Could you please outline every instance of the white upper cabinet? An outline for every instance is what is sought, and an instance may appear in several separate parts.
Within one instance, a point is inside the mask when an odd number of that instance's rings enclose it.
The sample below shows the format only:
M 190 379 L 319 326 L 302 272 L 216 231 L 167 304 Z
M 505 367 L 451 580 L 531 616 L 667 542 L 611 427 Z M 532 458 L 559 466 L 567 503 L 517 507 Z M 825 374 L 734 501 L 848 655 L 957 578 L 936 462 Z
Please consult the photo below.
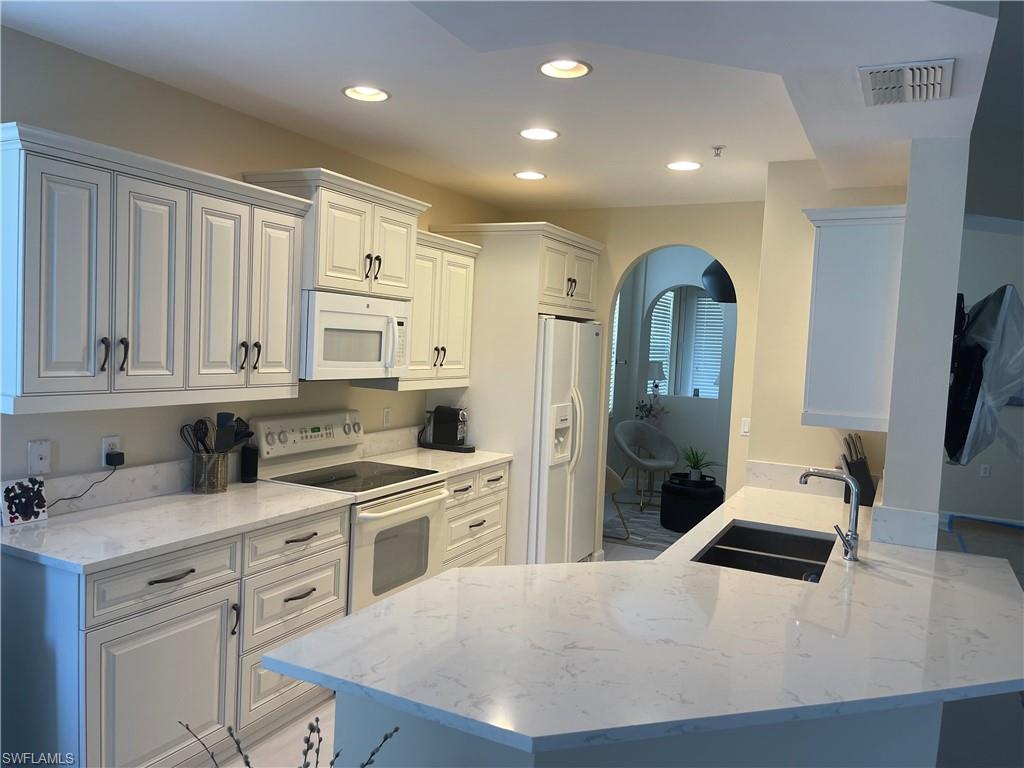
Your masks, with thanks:
M 571 266 L 569 273 L 569 305 L 580 310 L 589 311 L 594 311 L 594 288 L 596 276 L 596 255 L 591 252 L 577 248 L 573 248 Z
M 804 212 L 815 227 L 815 235 L 809 329 L 802 424 L 868 431 L 887 431 L 888 423 L 905 211 L 903 205 L 844 209 L 810 210 Z
M 413 276 L 414 292 L 412 300 L 408 346 L 408 362 L 407 379 L 427 379 L 435 377 L 440 354 L 438 339 L 439 306 L 441 279 L 441 266 L 444 255 L 440 249 L 418 244 L 415 250 Z
M 191 221 L 190 350 L 189 387 L 241 387 L 246 383 L 246 367 L 251 364 L 253 355 L 249 340 L 249 289 L 251 208 L 247 205 L 193 193 Z
M 125 176 L 118 176 L 116 182 L 116 205 L 114 341 L 115 345 L 114 390 L 181 389 L 185 384 L 185 330 L 188 194 L 180 188 Z
M 3 259 L 0 263 L 0 363 L 0 412 L 18 414 L 294 397 L 298 394 L 297 349 L 305 216 L 311 206 L 308 200 L 29 126 L 6 122 L 0 128 L 0 181 Z M 362 222 L 356 226 L 358 237 L 372 243 L 373 205 L 360 201 Z M 335 229 L 341 239 L 352 236 L 342 226 Z M 359 278 L 369 284 L 363 265 Z
M 428 204 L 325 169 L 314 169 L 246 173 L 242 176 L 248 182 L 274 190 L 313 200 L 313 205 L 306 217 L 306 230 L 317 234 L 306 238 L 303 258 L 302 287 L 306 289 L 332 290 L 409 299 L 413 297 L 414 254 L 418 217 L 429 208 Z
M 469 369 L 473 305 L 474 261 L 472 257 L 445 251 L 442 268 L 438 339 L 441 355 L 437 368 L 438 376 L 445 378 L 463 378 L 469 376 Z
M 24 250 L 36 256 L 25 263 L 24 319 L 24 389 L 25 393 L 104 392 L 110 389 L 111 352 L 111 174 L 94 168 L 29 155 L 25 175 Z M 17 330 L 6 323 L 16 321 L 17 296 L 3 296 L 4 302 L 11 301 L 4 313 L 5 350 L 15 350 L 9 335 Z M 17 228 L 18 223 L 6 220 L 17 199 L 16 189 L 14 197 L 5 197 L 5 265 L 15 267 L 14 249 L 7 250 L 7 230 Z M 4 377 L 16 378 L 19 360 L 3 356 Z
M 250 347 L 249 386 L 295 384 L 298 378 L 299 307 L 294 299 L 299 293 L 303 220 L 296 216 L 257 209 L 253 213 L 252 274 L 250 308 Z
M 570 271 L 571 265 L 570 246 L 546 239 L 542 241 L 541 250 L 539 297 L 539 302 L 557 305 L 567 305 L 570 292 Z

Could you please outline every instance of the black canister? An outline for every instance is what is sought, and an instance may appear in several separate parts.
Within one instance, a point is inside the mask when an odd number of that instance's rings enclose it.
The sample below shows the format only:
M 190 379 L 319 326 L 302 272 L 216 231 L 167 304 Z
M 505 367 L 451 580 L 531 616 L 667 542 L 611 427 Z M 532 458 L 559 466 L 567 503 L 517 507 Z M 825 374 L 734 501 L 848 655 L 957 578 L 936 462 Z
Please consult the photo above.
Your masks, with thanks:
M 257 446 L 251 444 L 247 444 L 241 447 L 240 460 L 240 481 L 243 483 L 251 483 L 256 482 L 258 474 L 259 450 Z

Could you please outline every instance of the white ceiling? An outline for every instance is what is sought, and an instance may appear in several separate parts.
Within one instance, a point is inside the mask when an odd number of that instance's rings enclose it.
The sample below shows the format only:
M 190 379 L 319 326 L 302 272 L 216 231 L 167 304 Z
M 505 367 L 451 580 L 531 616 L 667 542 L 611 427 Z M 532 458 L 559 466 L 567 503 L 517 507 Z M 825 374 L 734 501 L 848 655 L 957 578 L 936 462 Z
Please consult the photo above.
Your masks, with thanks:
M 85 3 L 3 2 L 2 23 L 443 185 L 504 206 L 524 208 L 650 205 L 763 199 L 767 162 L 818 157 L 835 187 L 904 182 L 909 137 L 969 135 L 994 27 L 991 17 L 932 3 L 745 3 L 515 2 L 423 3 L 187 2 Z M 943 56 L 958 57 L 954 98 L 945 103 L 864 108 L 855 66 Z M 559 56 L 591 61 L 595 72 L 580 81 L 554 81 L 537 73 L 538 63 Z M 394 98 L 381 104 L 356 103 L 341 96 L 343 86 L 367 82 L 389 90 Z M 517 131 L 540 124 L 563 132 L 554 143 L 526 142 Z M 694 173 L 669 173 L 663 164 L 674 159 L 696 159 L 706 165 Z M 515 180 L 512 172 L 526 168 L 544 170 L 549 178 L 536 184 Z M 714 143 L 728 146 L 721 160 L 710 158 Z

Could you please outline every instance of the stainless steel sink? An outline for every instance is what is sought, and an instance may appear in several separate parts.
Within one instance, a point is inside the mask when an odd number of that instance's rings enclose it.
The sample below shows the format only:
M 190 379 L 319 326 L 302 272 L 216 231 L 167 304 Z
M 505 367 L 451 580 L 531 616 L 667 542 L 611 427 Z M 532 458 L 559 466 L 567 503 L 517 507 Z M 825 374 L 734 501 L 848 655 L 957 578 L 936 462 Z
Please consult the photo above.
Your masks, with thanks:
M 792 528 L 767 527 L 741 521 L 735 521 L 695 557 L 693 561 L 729 568 L 756 572 L 810 582 L 819 581 L 835 542 L 834 535 Z

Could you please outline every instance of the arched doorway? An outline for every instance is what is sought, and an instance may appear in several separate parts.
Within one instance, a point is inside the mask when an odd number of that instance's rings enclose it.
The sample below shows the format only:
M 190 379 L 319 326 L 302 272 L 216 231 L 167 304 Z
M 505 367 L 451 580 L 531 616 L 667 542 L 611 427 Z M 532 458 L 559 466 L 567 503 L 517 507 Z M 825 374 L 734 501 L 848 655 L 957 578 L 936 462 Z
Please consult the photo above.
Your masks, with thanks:
M 667 245 L 646 253 L 628 269 L 613 300 L 609 378 L 607 467 L 624 480 L 624 487 L 613 493 L 609 489 L 617 484 L 610 472 L 605 501 L 604 544 L 607 559 L 629 559 L 654 556 L 671 545 L 680 534 L 662 526 L 657 490 L 670 471 L 686 471 L 685 453 L 691 448 L 713 464 L 704 471 L 715 476 L 719 486 L 725 487 L 735 353 L 737 304 L 716 301 L 703 286 L 702 275 L 716 261 L 713 255 L 693 246 Z M 639 466 L 619 446 L 614 435 L 621 424 L 637 421 L 654 428 L 674 446 L 679 457 L 673 468 L 653 473 Z M 621 430 L 634 429 L 627 423 Z

